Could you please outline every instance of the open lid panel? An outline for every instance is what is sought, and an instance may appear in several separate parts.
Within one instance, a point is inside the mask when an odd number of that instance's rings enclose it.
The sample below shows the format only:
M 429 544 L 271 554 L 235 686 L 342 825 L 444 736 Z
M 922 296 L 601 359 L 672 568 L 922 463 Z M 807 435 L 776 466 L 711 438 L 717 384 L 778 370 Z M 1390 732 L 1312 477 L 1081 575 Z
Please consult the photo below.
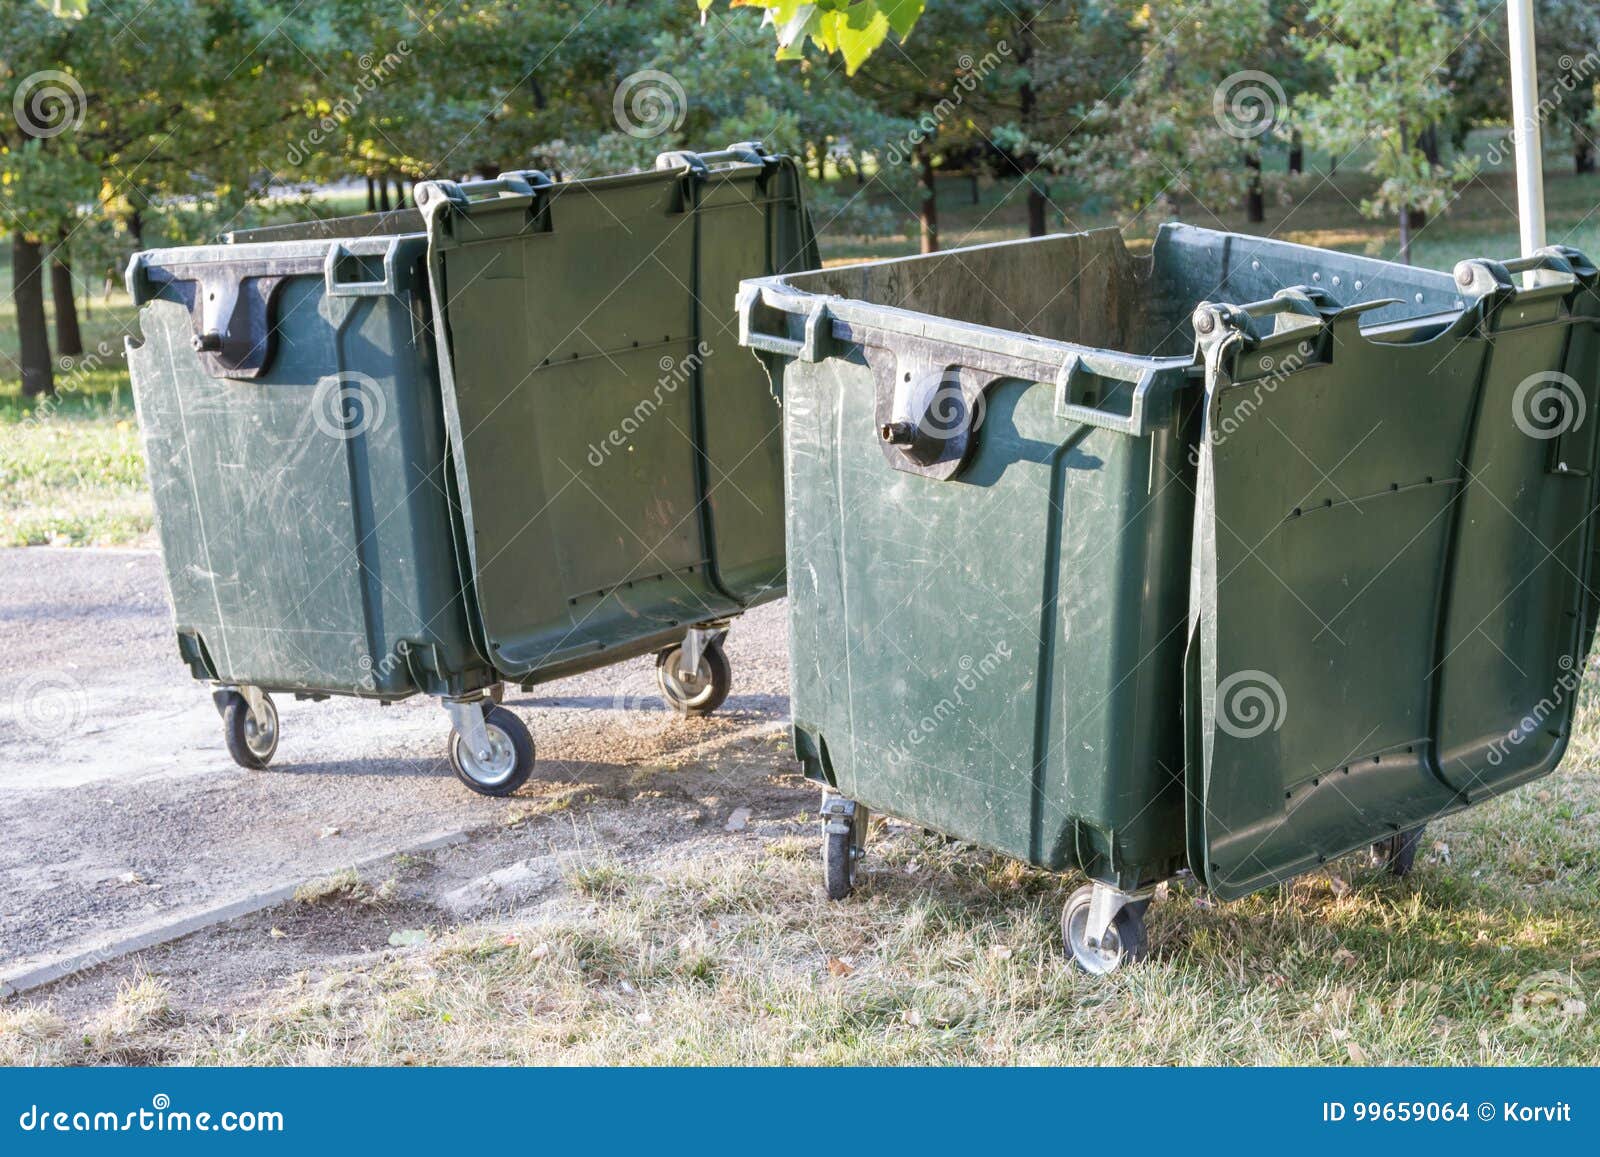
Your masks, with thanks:
M 444 399 L 464 541 L 487 656 L 509 677 L 523 677 L 677 628 L 738 612 L 756 597 L 741 581 L 768 595 L 782 582 L 781 443 L 778 408 L 759 361 L 737 348 L 734 298 L 739 278 L 813 266 L 818 260 L 795 165 L 749 144 L 714 154 L 665 153 L 655 171 L 557 183 L 534 171 L 473 184 L 426 182 L 415 189 L 427 226 Z M 745 535 L 731 509 L 749 503 L 755 523 Z
M 1187 683 L 1191 864 L 1221 897 L 1245 894 L 1554 770 L 1564 749 L 1594 625 L 1597 370 L 1595 269 L 1575 251 L 1553 249 L 1512 263 L 1464 262 L 1455 273 L 1463 307 L 1429 327 L 1362 327 L 1361 312 L 1306 286 L 1248 306 L 1201 306 L 1194 323 L 1207 364 L 1207 402 L 1199 457 Z

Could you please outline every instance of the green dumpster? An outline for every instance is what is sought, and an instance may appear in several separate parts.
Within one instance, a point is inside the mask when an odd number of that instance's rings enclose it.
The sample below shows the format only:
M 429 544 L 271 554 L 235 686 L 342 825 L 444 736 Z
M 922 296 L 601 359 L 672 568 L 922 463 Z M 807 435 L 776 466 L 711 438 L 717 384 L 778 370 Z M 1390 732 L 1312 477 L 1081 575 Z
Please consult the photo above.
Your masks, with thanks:
M 1222 898 L 1247 894 L 1368 844 L 1398 871 L 1410 866 L 1422 824 L 1554 770 L 1568 739 L 1577 683 L 1593 634 L 1596 488 L 1596 269 L 1576 251 L 1550 248 L 1525 261 L 1464 261 L 1451 275 L 1262 239 L 1169 224 L 1139 257 L 1110 229 L 745 282 L 740 291 L 741 337 L 781 376 L 785 408 L 794 743 L 808 775 L 824 783 L 824 864 L 830 896 L 849 893 L 873 808 L 1052 870 L 1080 869 L 1095 881 L 1067 902 L 1062 931 L 1076 961 L 1098 973 L 1144 951 L 1144 907 L 1156 883 L 1188 868 Z
M 529 171 L 480 182 L 417 184 L 417 210 L 240 231 L 217 245 L 139 253 L 127 277 L 141 311 L 142 341 L 129 341 L 129 357 L 181 652 L 196 678 L 213 682 L 230 752 L 245 767 L 264 767 L 279 745 L 273 690 L 310 698 L 347 694 L 389 702 L 418 692 L 440 697 L 451 715 L 450 762 L 467 786 L 490 795 L 513 792 L 533 769 L 533 744 L 525 724 L 496 702 L 505 681 L 525 686 L 654 651 L 663 698 L 686 714 L 709 713 L 726 697 L 732 677 L 721 643 L 731 617 L 784 591 L 780 411 L 764 372 L 739 351 L 732 303 L 739 278 L 817 264 L 796 166 L 751 144 L 713 153 L 663 154 L 655 171 L 559 183 Z

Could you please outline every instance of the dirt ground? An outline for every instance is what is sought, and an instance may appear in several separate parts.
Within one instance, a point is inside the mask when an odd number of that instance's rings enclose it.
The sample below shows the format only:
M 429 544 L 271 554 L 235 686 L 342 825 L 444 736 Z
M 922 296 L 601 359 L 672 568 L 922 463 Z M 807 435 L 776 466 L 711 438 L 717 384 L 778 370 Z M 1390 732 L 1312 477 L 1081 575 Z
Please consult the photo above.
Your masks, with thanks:
M 749 831 L 769 817 L 812 812 L 816 796 L 784 761 L 787 671 L 782 607 L 769 604 L 737 623 L 728 644 L 736 685 L 724 707 L 709 720 L 681 721 L 653 693 L 653 662 L 638 660 L 506 697 L 534 731 L 539 763 L 533 782 L 509 801 L 476 797 L 454 779 L 442 754 L 450 725 L 435 702 L 421 697 L 387 708 L 351 701 L 300 703 L 278 696 L 284 738 L 268 771 L 243 771 L 229 760 L 207 687 L 192 681 L 176 656 L 158 555 L 150 550 L 0 550 L 0 682 L 0 908 L 0 980 L 14 980 L 59 962 L 93 963 L 133 937 L 152 938 L 196 922 L 206 925 L 180 944 L 119 957 L 55 987 L 53 998 L 66 1005 L 94 1000 L 132 965 L 160 960 L 192 998 L 224 1006 L 245 998 L 259 977 L 308 959 L 386 944 L 390 931 L 528 905 L 596 848 L 611 857 L 708 838 L 735 838 L 723 829 L 736 808 L 750 808 Z M 307 904 L 280 937 L 257 937 L 255 924 L 282 920 L 271 913 L 212 925 L 205 918 L 355 866 L 381 883 L 394 877 L 390 897 L 357 920 L 346 905 L 336 920 Z M 532 868 L 447 903 L 440 897 L 522 862 Z M 384 857 L 410 851 L 396 866 Z

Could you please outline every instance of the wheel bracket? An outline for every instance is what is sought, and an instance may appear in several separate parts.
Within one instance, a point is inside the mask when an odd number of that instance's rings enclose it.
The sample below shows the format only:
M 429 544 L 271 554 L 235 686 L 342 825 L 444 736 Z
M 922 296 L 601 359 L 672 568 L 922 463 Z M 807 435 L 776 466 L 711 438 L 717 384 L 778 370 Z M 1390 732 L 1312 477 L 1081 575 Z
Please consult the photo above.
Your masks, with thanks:
M 482 706 L 482 695 L 467 699 L 446 699 L 442 702 L 454 728 L 478 759 L 485 762 L 491 758 L 491 746 Z
M 1129 904 L 1154 894 L 1152 888 L 1129 893 L 1097 881 L 1093 885 L 1084 937 L 1086 945 L 1092 949 L 1100 949 L 1106 933 L 1120 912 Z
M 719 622 L 699 625 L 686 630 L 684 640 L 679 652 L 679 668 L 676 674 L 680 677 L 693 677 L 699 672 L 705 651 L 727 635 L 727 624 Z
M 236 689 L 245 701 L 253 718 L 259 722 L 264 721 L 266 717 L 265 695 L 260 688 L 252 685 L 240 685 Z

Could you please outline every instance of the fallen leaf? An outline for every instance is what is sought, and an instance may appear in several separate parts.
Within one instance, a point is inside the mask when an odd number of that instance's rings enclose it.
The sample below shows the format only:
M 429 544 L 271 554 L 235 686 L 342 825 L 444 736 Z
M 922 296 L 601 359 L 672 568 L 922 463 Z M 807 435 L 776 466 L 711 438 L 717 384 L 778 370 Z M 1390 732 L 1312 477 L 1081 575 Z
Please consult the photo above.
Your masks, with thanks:
M 340 826 L 330 825 L 322 828 L 319 833 L 319 838 L 329 838 L 337 836 L 341 834 Z
M 1350 967 L 1357 963 L 1359 958 L 1350 950 L 1344 947 L 1340 947 L 1331 955 L 1334 962 L 1342 967 Z
M 733 810 L 726 821 L 725 830 L 729 832 L 745 831 L 753 812 L 749 807 L 738 807 Z
M 548 943 L 542 942 L 528 949 L 528 956 L 532 959 L 541 959 L 549 955 L 550 949 Z
M 1341 898 L 1350 892 L 1351 888 L 1349 882 L 1339 875 L 1334 875 L 1329 878 L 1330 887 L 1335 898 Z
M 282 939 L 287 937 L 287 933 L 275 926 L 269 930 L 269 936 L 274 939 Z
M 853 966 L 841 958 L 832 957 L 827 960 L 827 968 L 830 974 L 837 977 L 843 977 L 852 974 L 854 970 Z
M 1010 959 L 1013 954 L 1013 950 L 1010 946 L 1001 944 L 993 945 L 988 949 L 988 953 L 993 959 L 1004 960 Z
M 1357 1042 L 1351 1040 L 1346 1042 L 1346 1050 L 1352 1062 L 1359 1065 L 1364 1065 L 1368 1063 L 1368 1057 L 1364 1050 Z
M 398 947 L 410 947 L 424 945 L 429 941 L 429 934 L 423 929 L 405 929 L 392 932 L 388 939 L 389 946 Z

